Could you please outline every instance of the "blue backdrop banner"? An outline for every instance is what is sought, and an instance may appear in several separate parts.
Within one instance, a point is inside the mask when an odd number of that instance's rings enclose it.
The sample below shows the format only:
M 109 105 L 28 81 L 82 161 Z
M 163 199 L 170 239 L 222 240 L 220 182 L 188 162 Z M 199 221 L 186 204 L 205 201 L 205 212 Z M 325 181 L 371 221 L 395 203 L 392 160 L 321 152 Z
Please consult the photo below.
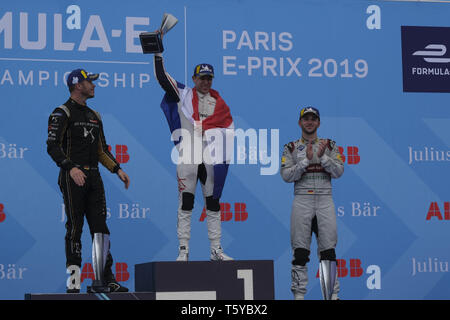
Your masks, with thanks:
M 174 261 L 179 251 L 176 233 L 178 194 L 174 147 L 160 103 L 164 93 L 154 76 L 153 55 L 143 55 L 138 33 L 159 29 L 163 13 L 171 13 L 180 21 L 164 38 L 165 68 L 178 82 L 193 86 L 191 78 L 195 64 L 208 63 L 216 68 L 213 84 L 230 108 L 236 130 L 233 158 L 221 200 L 223 244 L 226 253 L 239 260 L 274 260 L 275 299 L 293 299 L 290 291 L 292 251 L 290 245 L 290 217 L 294 185 L 283 182 L 280 173 L 282 146 L 302 136 L 297 121 L 301 107 L 314 106 L 322 113 L 318 136 L 335 140 L 346 164 L 343 177 L 332 181 L 338 228 L 337 260 L 342 299 L 446 299 L 450 297 L 449 249 L 450 199 L 446 177 L 450 172 L 450 113 L 448 95 L 450 89 L 449 4 L 388 1 L 324 0 L 305 1 L 241 0 L 104 1 L 29 0 L 25 1 L 2 1 L 0 14 L 0 299 L 23 299 L 25 292 L 46 293 L 65 292 L 67 278 L 64 253 L 65 217 L 63 200 L 57 182 L 59 169 L 46 152 L 48 118 L 53 109 L 66 101 L 69 95 L 65 80 L 72 69 L 81 68 L 99 75 L 95 96 L 87 104 L 102 115 L 107 142 L 113 154 L 132 180 L 128 191 L 115 175 L 101 167 L 105 186 L 114 268 L 118 281 L 134 291 L 134 265 L 154 261 Z M 190 260 L 209 260 L 209 248 L 203 200 L 198 186 L 192 222 Z M 89 229 L 85 223 L 83 237 L 82 292 L 93 278 Z M 313 240 L 307 299 L 321 299 L 318 271 L 317 246 Z

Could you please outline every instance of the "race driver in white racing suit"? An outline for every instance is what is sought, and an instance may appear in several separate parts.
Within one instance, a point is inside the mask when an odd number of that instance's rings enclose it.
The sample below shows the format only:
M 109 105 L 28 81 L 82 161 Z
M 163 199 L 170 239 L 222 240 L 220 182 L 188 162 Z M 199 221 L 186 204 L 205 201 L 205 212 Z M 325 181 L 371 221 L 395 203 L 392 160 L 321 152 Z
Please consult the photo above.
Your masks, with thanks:
M 187 162 L 177 162 L 177 174 L 179 194 L 179 202 L 177 224 L 177 234 L 179 241 L 179 252 L 176 261 L 189 261 L 189 242 L 191 234 L 191 217 L 194 204 L 195 192 L 198 180 L 200 181 L 205 202 L 208 233 L 211 251 L 210 259 L 215 261 L 228 260 L 234 260 L 230 256 L 226 255 L 221 246 L 221 224 L 220 199 L 228 169 L 228 162 L 224 161 L 209 162 L 202 159 L 205 155 L 205 150 L 209 148 L 207 136 L 212 133 L 233 137 L 228 135 L 233 132 L 234 124 L 228 107 L 217 91 L 211 89 L 214 73 L 213 66 L 207 63 L 196 65 L 192 78 L 196 87 L 191 88 L 173 79 L 165 70 L 161 53 L 155 53 L 154 58 L 155 75 L 159 83 L 166 93 L 161 104 L 162 109 L 165 115 L 176 146 L 181 156 L 188 152 L 193 157 Z M 200 139 L 200 148 L 195 149 L 194 136 Z M 194 158 L 197 151 L 201 152 L 199 163 Z M 176 140 L 177 132 L 181 132 L 180 140 Z
M 335 208 L 332 196 L 331 178 L 338 178 L 343 174 L 344 168 L 343 162 L 335 142 L 329 139 L 319 139 L 316 134 L 320 124 L 320 113 L 316 108 L 306 107 L 301 110 L 299 124 L 302 130 L 302 138 L 298 140 L 285 145 L 281 161 L 281 176 L 286 183 L 294 182 L 294 198 L 291 215 L 291 244 L 294 256 L 292 263 L 292 284 L 291 289 L 296 300 L 303 300 L 308 282 L 308 272 L 306 264 L 309 260 L 312 229 L 316 232 L 320 261 L 327 260 L 336 261 L 335 249 L 337 242 L 337 232 Z M 331 299 L 336 299 L 339 291 L 339 281 L 336 279 Z

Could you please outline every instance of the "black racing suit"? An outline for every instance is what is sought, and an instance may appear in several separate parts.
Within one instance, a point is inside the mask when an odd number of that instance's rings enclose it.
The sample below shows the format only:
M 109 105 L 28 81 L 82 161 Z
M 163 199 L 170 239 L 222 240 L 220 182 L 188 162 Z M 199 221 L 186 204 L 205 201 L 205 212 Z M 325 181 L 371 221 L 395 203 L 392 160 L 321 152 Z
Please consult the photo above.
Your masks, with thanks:
M 106 222 L 106 203 L 103 183 L 98 167 L 99 160 L 111 173 L 116 173 L 120 168 L 119 164 L 108 150 L 104 135 L 102 122 L 99 114 L 85 105 L 81 105 L 69 98 L 69 100 L 53 111 L 49 118 L 48 127 L 47 151 L 51 157 L 61 169 L 58 181 L 64 199 L 65 209 L 67 217 L 65 242 L 66 266 L 73 265 L 81 266 L 81 237 L 85 214 L 88 222 L 91 235 L 95 233 L 110 234 Z M 73 167 L 77 167 L 83 171 L 87 177 L 83 186 L 76 185 L 69 173 Z M 105 279 L 113 277 L 111 268 L 113 263 L 112 255 L 108 253 L 105 269 Z

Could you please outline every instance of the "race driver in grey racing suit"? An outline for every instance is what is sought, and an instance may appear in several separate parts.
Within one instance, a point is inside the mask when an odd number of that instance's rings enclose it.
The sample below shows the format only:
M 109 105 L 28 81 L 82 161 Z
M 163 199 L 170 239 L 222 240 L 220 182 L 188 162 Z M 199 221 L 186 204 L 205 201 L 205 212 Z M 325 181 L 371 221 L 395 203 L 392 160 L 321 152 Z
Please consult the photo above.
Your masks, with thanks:
M 327 260 L 336 261 L 335 249 L 337 242 L 337 233 L 335 208 L 332 196 L 331 178 L 338 178 L 343 174 L 344 168 L 343 162 L 335 142 L 329 139 L 318 139 L 317 134 L 317 129 L 320 125 L 320 115 L 318 109 L 311 107 L 301 109 L 299 125 L 302 129 L 302 139 L 286 144 L 282 155 L 281 176 L 285 182 L 294 182 L 294 198 L 291 215 L 291 244 L 294 256 L 292 263 L 292 284 L 291 289 L 296 299 L 302 300 L 306 292 L 306 286 L 308 282 L 307 263 L 309 259 L 312 230 L 316 231 L 320 260 Z M 336 299 L 339 291 L 339 283 L 336 278 L 332 299 Z

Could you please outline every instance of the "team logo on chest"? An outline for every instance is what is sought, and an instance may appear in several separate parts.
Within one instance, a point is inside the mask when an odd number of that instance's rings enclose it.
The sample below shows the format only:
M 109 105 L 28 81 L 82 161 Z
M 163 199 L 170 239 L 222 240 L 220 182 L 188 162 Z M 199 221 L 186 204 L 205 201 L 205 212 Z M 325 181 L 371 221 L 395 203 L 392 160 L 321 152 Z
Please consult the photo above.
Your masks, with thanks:
M 92 144 L 95 140 L 95 138 L 93 134 L 94 127 L 91 127 L 89 130 L 85 127 L 83 127 L 84 133 L 83 131 L 84 137 L 84 138 L 88 138 L 88 135 L 91 139 L 91 142 Z

